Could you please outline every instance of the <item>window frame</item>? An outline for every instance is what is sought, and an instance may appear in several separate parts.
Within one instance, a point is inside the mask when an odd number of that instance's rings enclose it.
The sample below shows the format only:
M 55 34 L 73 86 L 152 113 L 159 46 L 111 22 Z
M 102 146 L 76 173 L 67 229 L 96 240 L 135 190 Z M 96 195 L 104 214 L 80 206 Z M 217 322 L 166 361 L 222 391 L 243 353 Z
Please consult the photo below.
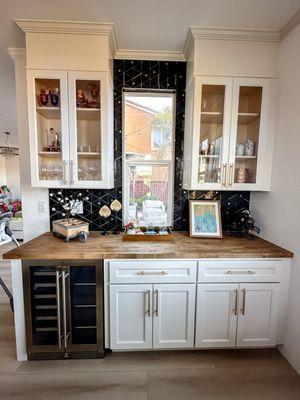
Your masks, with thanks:
M 128 213 L 129 197 L 129 173 L 128 173 L 130 166 L 168 166 L 168 191 L 167 214 L 167 226 L 173 226 L 174 215 L 174 180 L 175 158 L 175 143 L 176 121 L 176 90 L 140 89 L 134 89 L 124 88 L 122 92 L 122 179 L 122 221 L 123 227 L 127 222 L 126 217 Z M 172 97 L 172 108 L 173 112 L 172 131 L 171 160 L 126 160 L 125 131 L 125 99 L 128 94 L 138 97 L 158 97 L 163 96 L 168 97 Z M 151 147 L 152 145 L 152 131 L 151 133 Z

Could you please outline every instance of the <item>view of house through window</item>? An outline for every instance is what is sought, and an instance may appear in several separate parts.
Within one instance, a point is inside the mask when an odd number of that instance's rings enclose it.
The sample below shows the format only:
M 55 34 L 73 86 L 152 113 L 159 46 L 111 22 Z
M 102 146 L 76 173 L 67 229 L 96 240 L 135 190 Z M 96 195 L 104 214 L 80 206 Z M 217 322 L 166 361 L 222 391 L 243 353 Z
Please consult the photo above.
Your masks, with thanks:
M 124 99 L 124 170 L 123 189 L 124 223 L 138 219 L 140 226 L 167 226 L 172 225 L 173 203 L 173 188 L 174 140 L 174 94 L 162 92 L 151 93 L 137 92 L 125 92 Z

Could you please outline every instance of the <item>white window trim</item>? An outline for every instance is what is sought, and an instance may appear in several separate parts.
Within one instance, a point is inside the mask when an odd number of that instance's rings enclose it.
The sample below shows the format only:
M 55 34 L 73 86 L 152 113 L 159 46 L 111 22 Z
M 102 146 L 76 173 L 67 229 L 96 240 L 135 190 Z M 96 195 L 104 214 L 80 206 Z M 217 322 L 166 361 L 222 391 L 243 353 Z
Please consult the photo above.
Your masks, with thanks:
M 123 203 L 122 222 L 124 226 L 126 222 L 125 216 L 128 214 L 129 194 L 129 189 L 128 175 L 127 171 L 130 166 L 135 165 L 146 165 L 150 166 L 155 165 L 168 166 L 168 192 L 167 215 L 167 226 L 173 226 L 174 202 L 174 187 L 175 141 L 176 115 L 176 95 L 173 91 L 169 91 L 150 90 L 149 92 L 145 89 L 128 90 L 124 89 L 122 96 L 122 138 L 123 142 L 122 151 L 122 205 Z M 125 126 L 125 98 L 126 94 L 139 97 L 146 96 L 144 97 L 153 96 L 153 97 L 160 96 L 173 97 L 173 120 L 172 145 L 171 160 L 140 160 L 134 161 L 130 160 L 126 160 L 125 142 L 124 138 Z

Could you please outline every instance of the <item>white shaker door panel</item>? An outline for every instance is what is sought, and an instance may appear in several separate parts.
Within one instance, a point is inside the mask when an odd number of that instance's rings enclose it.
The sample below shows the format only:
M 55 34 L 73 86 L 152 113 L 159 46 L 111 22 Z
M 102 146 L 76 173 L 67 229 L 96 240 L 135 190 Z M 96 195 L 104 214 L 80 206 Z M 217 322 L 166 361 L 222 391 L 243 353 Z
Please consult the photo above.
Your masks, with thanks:
M 152 299 L 152 285 L 141 285 L 110 285 L 110 337 L 111 349 L 137 349 L 152 348 L 152 315 L 151 311 Z

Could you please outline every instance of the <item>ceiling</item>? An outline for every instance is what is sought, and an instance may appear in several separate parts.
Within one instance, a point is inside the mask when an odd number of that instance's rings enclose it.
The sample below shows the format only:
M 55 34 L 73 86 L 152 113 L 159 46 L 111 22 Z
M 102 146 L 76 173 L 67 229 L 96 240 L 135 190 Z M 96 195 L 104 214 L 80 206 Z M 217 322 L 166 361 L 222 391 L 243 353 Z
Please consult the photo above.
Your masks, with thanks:
M 189 26 L 213 27 L 248 28 L 279 30 L 300 8 L 300 0 L 167 0 L 45 0 L 37 2 L 36 0 L 11 0 L 5 6 L 5 8 L 18 5 L 11 16 L 12 18 L 49 19 L 115 22 L 119 48 L 137 50 L 159 50 L 182 51 Z

